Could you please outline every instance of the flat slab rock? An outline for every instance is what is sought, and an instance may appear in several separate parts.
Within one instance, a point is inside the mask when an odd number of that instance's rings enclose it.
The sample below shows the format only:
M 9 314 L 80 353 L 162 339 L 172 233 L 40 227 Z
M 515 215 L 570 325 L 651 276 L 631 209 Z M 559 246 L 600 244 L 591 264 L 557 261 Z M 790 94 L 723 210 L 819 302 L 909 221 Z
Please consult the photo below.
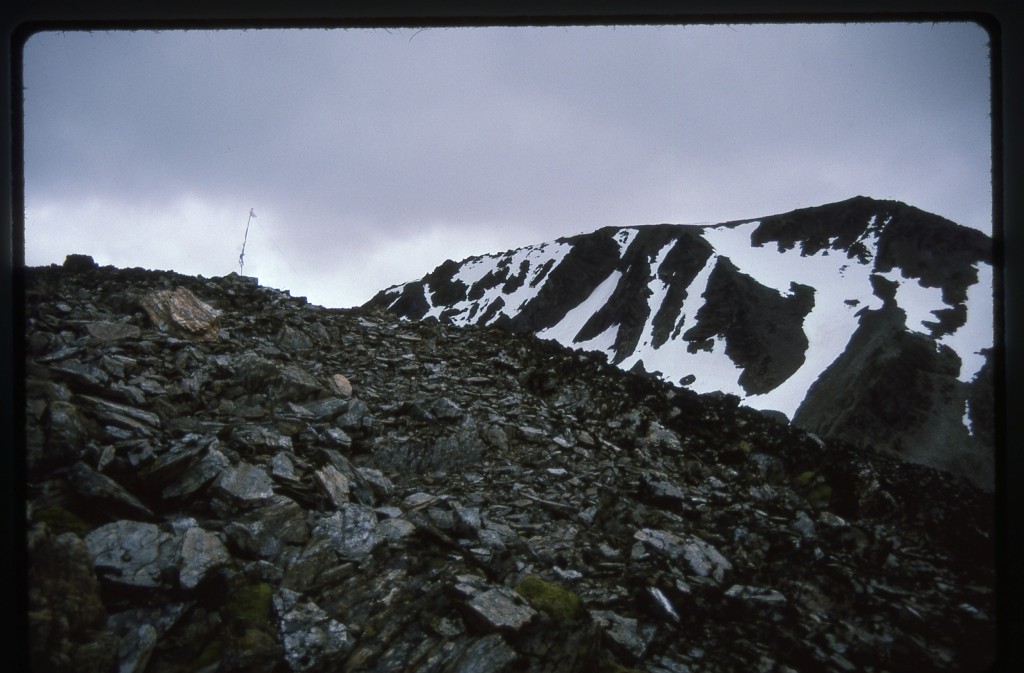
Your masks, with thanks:
M 157 525 L 150 523 L 122 520 L 99 527 L 85 537 L 85 543 L 97 570 L 111 581 L 135 587 L 156 589 L 166 583 L 169 573 L 177 569 L 180 541 L 173 535 L 160 529 Z
M 607 636 L 622 649 L 637 659 L 642 658 L 656 633 L 656 627 L 651 624 L 641 624 L 637 619 L 623 616 L 611 611 L 601 610 L 591 611 L 591 617 L 604 631 Z
M 187 529 L 183 535 L 180 554 L 181 558 L 179 577 L 179 581 L 182 587 L 190 590 L 196 588 L 209 571 L 228 564 L 231 560 L 231 556 L 227 548 L 218 535 L 195 526 Z
M 284 647 L 286 660 L 291 670 L 300 673 L 325 670 L 331 665 L 340 666 L 354 647 L 356 641 L 347 626 L 330 617 L 324 610 L 310 600 L 302 600 L 301 594 L 281 588 L 273 598 L 273 606 L 277 617 L 280 637 Z
M 326 538 L 339 556 L 344 559 L 357 561 L 365 558 L 379 545 L 386 540 L 379 527 L 376 513 L 371 507 L 350 503 L 341 503 L 338 511 L 319 520 L 313 530 L 313 536 Z
M 160 290 L 152 293 L 143 298 L 140 303 L 153 323 L 160 329 L 202 341 L 214 341 L 218 339 L 219 320 L 220 312 L 201 300 L 186 288 L 180 287 L 171 290 Z
M 493 629 L 517 631 L 530 622 L 537 614 L 535 610 L 525 603 L 511 591 L 502 587 L 489 589 L 478 594 L 468 602 L 469 609 L 481 620 Z
M 713 546 L 698 537 L 691 535 L 678 535 L 665 531 L 645 528 L 638 530 L 633 537 L 653 551 L 663 554 L 674 560 L 684 560 L 694 574 L 703 577 L 711 577 L 720 582 L 724 579 L 725 572 L 732 568 L 731 563 Z

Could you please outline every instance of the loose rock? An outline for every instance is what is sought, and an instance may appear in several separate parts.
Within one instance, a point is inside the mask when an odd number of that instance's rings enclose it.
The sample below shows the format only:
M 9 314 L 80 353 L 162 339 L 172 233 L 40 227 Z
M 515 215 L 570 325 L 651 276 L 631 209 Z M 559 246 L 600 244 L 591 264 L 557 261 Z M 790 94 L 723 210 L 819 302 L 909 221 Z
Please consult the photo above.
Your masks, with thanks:
M 439 673 L 639 671 L 643 672 L 985 670 L 994 659 L 997 615 L 991 495 L 949 475 L 884 454 L 817 439 L 722 395 L 699 395 L 549 342 L 490 328 L 456 328 L 437 322 L 407 322 L 375 309 L 324 309 L 235 274 L 208 279 L 69 261 L 67 267 L 26 269 L 25 452 L 30 566 L 28 647 L 39 670 L 96 672 L 429 671 Z

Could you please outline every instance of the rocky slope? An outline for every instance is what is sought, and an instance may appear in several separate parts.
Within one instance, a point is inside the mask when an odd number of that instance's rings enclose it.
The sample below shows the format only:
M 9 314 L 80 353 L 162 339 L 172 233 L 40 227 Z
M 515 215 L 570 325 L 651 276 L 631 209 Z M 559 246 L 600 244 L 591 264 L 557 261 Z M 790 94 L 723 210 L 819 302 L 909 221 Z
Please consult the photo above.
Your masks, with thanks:
M 720 391 L 738 395 L 746 406 L 783 412 L 795 424 L 818 435 L 890 451 L 915 461 L 971 476 L 977 484 L 992 488 L 994 446 L 984 428 L 990 427 L 993 404 L 990 355 L 993 342 L 992 243 L 986 235 L 901 203 L 860 198 L 753 220 L 709 226 L 673 225 L 609 228 L 540 245 L 443 264 L 422 279 L 382 290 L 370 303 L 410 319 L 434 318 L 457 325 L 490 325 L 556 340 L 566 345 L 601 352 L 622 369 L 646 370 L 698 392 Z
M 822 671 L 983 671 L 993 662 L 995 606 L 990 495 L 946 473 L 838 442 L 825 442 L 738 403 L 736 395 L 703 395 L 612 367 L 597 356 L 494 328 L 456 328 L 433 321 L 405 322 L 376 309 L 326 310 L 236 275 L 207 279 L 133 269 L 96 268 L 87 257 L 73 256 L 62 266 L 26 270 L 26 451 L 30 652 L 34 671 L 150 673 L 236 671 L 404 671 L 478 673 L 525 671 L 767 672 Z

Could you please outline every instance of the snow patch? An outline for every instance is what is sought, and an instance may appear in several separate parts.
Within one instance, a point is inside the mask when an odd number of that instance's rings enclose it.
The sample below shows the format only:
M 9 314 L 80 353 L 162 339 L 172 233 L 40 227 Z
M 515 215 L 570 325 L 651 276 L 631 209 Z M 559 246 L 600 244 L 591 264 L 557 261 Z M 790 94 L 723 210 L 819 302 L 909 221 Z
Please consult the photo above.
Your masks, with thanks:
M 619 323 L 608 327 L 604 332 L 589 340 L 570 344 L 572 347 L 584 349 L 585 350 L 605 353 L 610 361 L 614 355 L 614 351 L 613 347 L 620 327 Z
M 555 325 L 538 332 L 537 337 L 556 341 L 570 347 L 580 347 L 576 341 L 576 337 L 589 318 L 607 302 L 622 277 L 622 271 L 615 270 L 593 290 L 589 297 L 567 313 L 561 321 Z M 605 335 L 602 334 L 586 343 L 592 342 Z M 616 332 L 619 327 L 615 325 Z
M 470 260 L 462 264 L 458 272 L 454 275 L 453 280 L 457 280 L 463 282 L 467 287 L 471 287 L 490 272 L 496 270 L 498 265 L 508 254 L 503 255 L 488 255 Z
M 670 241 L 661 248 L 651 263 L 651 279 L 647 286 L 650 293 L 648 304 L 649 313 L 638 343 L 638 347 L 647 347 L 653 342 L 654 322 L 655 317 L 660 309 L 668 290 L 668 285 L 657 276 L 661 266 L 672 248 L 676 245 L 676 241 Z
M 909 330 L 925 334 L 931 334 L 930 328 L 924 322 L 935 322 L 937 319 L 933 312 L 949 307 L 943 300 L 941 288 L 924 287 L 917 278 L 904 278 L 898 270 L 894 269 L 879 275 L 897 284 L 895 299 L 898 306 L 906 312 L 906 325 Z
M 715 337 L 710 350 L 698 350 L 695 354 L 688 351 L 688 342 L 681 339 L 670 340 L 657 349 L 647 345 L 638 348 L 620 363 L 620 368 L 628 370 L 642 359 L 646 371 L 661 371 L 665 379 L 678 384 L 689 375 L 693 375 L 696 380 L 685 386 L 699 393 L 705 393 L 718 391 L 739 395 L 745 394 L 737 381 L 743 370 L 736 366 L 725 352 L 725 339 Z M 697 313 L 704 302 L 703 294 L 706 290 L 708 281 L 718 259 L 718 255 L 712 254 L 691 284 L 681 309 L 682 333 L 694 325 Z M 668 254 L 664 248 L 659 254 L 658 267 L 663 260 L 662 253 Z M 650 344 L 652 338 L 647 338 L 645 344 Z M 645 336 L 649 335 L 648 328 L 645 327 Z
M 986 363 L 981 351 L 992 347 L 994 339 L 994 303 L 991 264 L 974 264 L 979 280 L 967 288 L 967 319 L 965 325 L 954 331 L 939 338 L 936 345 L 944 345 L 952 349 L 962 361 L 958 380 L 969 383 Z M 907 329 L 929 335 L 932 330 L 924 323 L 937 321 L 934 311 L 954 307 L 943 300 L 941 289 L 922 286 L 918 280 L 913 278 L 904 278 L 895 269 L 880 275 L 897 283 L 896 302 L 907 314 Z
M 639 229 L 635 228 L 620 229 L 613 237 L 619 245 L 619 253 L 620 259 L 625 253 L 629 247 L 629 246 L 639 233 Z
M 961 359 L 961 368 L 958 380 L 966 383 L 974 379 L 985 363 L 985 358 L 981 353 L 982 349 L 992 349 L 994 341 L 994 315 L 993 270 L 990 264 L 975 264 L 979 280 L 967 289 L 967 320 L 965 325 L 951 334 L 943 336 L 939 343 L 952 348 Z
M 766 393 L 748 396 L 741 389 L 738 393 L 746 405 L 757 409 L 781 411 L 792 418 L 811 385 L 821 374 L 845 349 L 859 322 L 856 313 L 865 308 L 878 310 L 883 303 L 874 295 L 870 282 L 871 268 L 840 252 L 823 250 L 814 255 L 803 256 L 798 246 L 780 253 L 776 245 L 751 246 L 751 236 L 760 222 L 752 221 L 729 227 L 714 227 L 705 229 L 705 236 L 719 255 L 728 257 L 742 273 L 779 292 L 781 296 L 791 296 L 790 284 L 794 282 L 815 288 L 814 307 L 804 319 L 803 329 L 809 341 L 803 365 L 781 385 Z M 877 246 L 878 232 L 871 232 L 861 240 L 873 259 Z
M 434 307 L 431 300 L 432 291 L 428 283 L 424 282 L 422 285 L 424 298 L 429 308 L 427 316 L 433 315 L 436 317 L 444 307 Z
M 974 436 L 973 426 L 970 419 L 969 409 L 970 405 L 968 399 L 965 399 L 964 404 L 964 411 L 962 419 L 962 423 L 967 430 L 970 436 Z
M 483 256 L 465 261 L 453 277 L 453 281 L 460 281 L 470 288 L 492 271 L 496 271 L 499 265 L 508 259 L 508 276 L 519 276 L 521 264 L 525 261 L 528 265 L 523 283 L 515 290 L 509 293 L 503 292 L 504 282 L 486 290 L 480 298 L 474 301 L 468 299 L 455 303 L 450 307 L 432 305 L 425 317 L 437 317 L 448 308 L 453 309 L 451 320 L 453 324 L 462 326 L 472 323 L 485 313 L 490 305 L 499 298 L 503 299 L 504 305 L 488 322 L 492 322 L 502 315 L 513 317 L 522 307 L 536 296 L 543 284 L 531 288 L 531 283 L 550 260 L 552 269 L 560 263 L 572 248 L 571 244 L 559 242 L 521 248 L 501 254 Z M 475 305 L 477 309 L 470 320 L 470 314 Z

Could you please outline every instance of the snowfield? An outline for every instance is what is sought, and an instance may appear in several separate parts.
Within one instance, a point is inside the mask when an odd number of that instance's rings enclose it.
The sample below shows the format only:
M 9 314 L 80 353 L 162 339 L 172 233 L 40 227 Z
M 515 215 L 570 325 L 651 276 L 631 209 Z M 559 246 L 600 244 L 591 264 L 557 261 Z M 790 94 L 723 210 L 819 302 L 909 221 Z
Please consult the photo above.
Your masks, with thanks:
M 704 302 L 704 293 L 718 258 L 728 258 L 740 272 L 788 297 L 792 282 L 814 288 L 814 304 L 802 325 L 809 343 L 803 364 L 789 378 L 768 393 L 748 395 L 738 383 L 743 370 L 726 355 L 724 338 L 716 337 L 710 350 L 687 351 L 688 343 L 677 336 L 654 348 L 654 319 L 666 298 L 668 286 L 657 276 L 676 240 L 667 243 L 650 256 L 649 313 L 635 350 L 618 363 L 626 371 L 641 361 L 646 371 L 657 372 L 665 379 L 703 393 L 718 391 L 739 396 L 745 405 L 758 409 L 779 411 L 792 418 L 811 385 L 844 351 L 863 311 L 881 309 L 883 301 L 875 295 L 869 278 L 875 273 L 897 284 L 895 302 L 905 312 L 908 329 L 930 335 L 928 323 L 936 320 L 935 312 L 947 308 L 940 289 L 922 286 L 916 278 L 904 278 L 897 269 L 882 273 L 875 270 L 878 237 L 881 226 L 872 215 L 859 242 L 867 249 L 867 264 L 841 250 L 825 248 L 812 255 L 802 255 L 799 244 L 785 251 L 773 243 L 754 247 L 750 238 L 760 223 L 759 219 L 724 225 L 695 225 L 714 251 L 687 290 L 674 334 L 681 336 L 692 326 Z M 429 308 L 425 316 L 438 318 L 444 311 L 457 326 L 474 323 L 500 298 L 504 305 L 488 320 L 489 324 L 502 315 L 511 318 L 536 297 L 548 274 L 563 261 L 574 246 L 565 240 L 465 260 L 453 278 L 471 288 L 489 274 L 499 274 L 505 266 L 509 280 L 526 272 L 521 283 L 509 293 L 503 293 L 504 282 L 495 283 L 474 300 L 467 298 L 449 306 L 432 304 L 432 289 L 424 283 L 424 292 Z M 993 346 L 992 266 L 987 264 L 975 264 L 978 281 L 968 288 L 967 323 L 937 342 L 953 349 L 962 362 L 959 380 L 972 381 L 985 361 L 979 352 Z M 594 290 L 555 325 L 536 333 L 541 338 L 553 340 L 570 347 L 602 352 L 612 359 L 619 324 L 588 340 L 576 340 L 585 323 L 610 299 L 624 276 L 623 270 L 612 271 Z M 621 260 L 640 232 L 640 227 L 626 227 L 612 233 Z

